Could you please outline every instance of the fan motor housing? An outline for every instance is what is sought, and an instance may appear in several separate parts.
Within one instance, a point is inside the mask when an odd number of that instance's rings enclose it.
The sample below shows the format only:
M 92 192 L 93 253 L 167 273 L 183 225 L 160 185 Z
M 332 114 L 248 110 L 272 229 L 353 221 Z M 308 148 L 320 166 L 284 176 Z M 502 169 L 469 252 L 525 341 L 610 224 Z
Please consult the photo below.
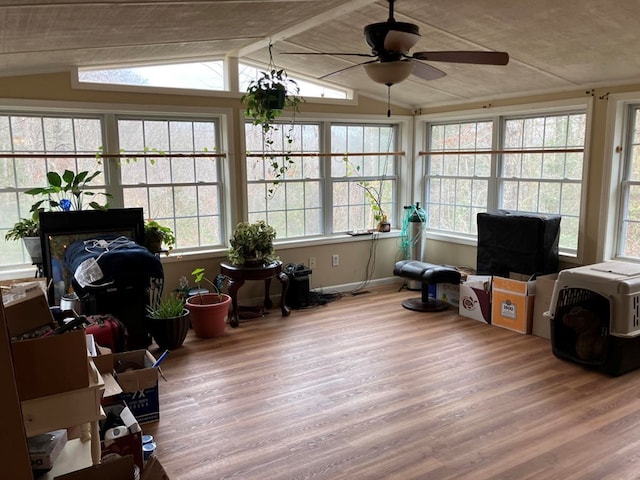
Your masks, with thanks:
M 419 26 L 404 22 L 391 22 L 387 21 L 367 25 L 364 29 L 365 40 L 372 49 L 372 53 L 381 57 L 382 61 L 392 61 L 400 59 L 402 55 L 408 52 L 401 52 L 387 51 L 384 47 L 387 34 L 391 31 L 396 31 L 419 36 Z

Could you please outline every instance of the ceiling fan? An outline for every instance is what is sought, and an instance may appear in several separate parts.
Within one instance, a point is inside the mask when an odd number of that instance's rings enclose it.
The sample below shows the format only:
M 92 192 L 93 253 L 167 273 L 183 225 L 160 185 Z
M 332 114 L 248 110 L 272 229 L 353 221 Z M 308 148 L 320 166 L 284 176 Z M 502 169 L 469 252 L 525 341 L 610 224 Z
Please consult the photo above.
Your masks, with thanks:
M 416 44 L 420 37 L 419 27 L 414 24 L 396 21 L 394 17 L 394 0 L 388 0 L 389 6 L 389 17 L 386 22 L 375 23 L 365 26 L 364 31 L 365 40 L 371 48 L 371 53 L 339 53 L 323 52 L 303 53 L 307 55 L 327 55 L 368 57 L 373 59 L 323 75 L 320 79 L 360 66 L 364 66 L 366 72 L 373 81 L 384 84 L 389 87 L 406 79 L 412 74 L 425 80 L 434 80 L 447 75 L 441 70 L 421 61 L 428 61 L 493 65 L 507 65 L 510 56 L 505 52 L 483 51 L 426 51 L 409 54 L 409 50 Z M 304 54 L 299 52 L 291 52 L 288 54 Z

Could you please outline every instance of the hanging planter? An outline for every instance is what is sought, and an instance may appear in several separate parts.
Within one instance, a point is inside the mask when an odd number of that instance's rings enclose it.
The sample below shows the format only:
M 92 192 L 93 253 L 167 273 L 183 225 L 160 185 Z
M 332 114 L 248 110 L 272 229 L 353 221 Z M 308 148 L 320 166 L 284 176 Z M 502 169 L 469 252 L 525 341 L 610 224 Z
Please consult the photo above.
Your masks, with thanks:
M 295 122 L 295 115 L 299 110 L 300 103 L 304 101 L 299 95 L 299 87 L 295 81 L 289 78 L 285 70 L 276 68 L 273 62 L 271 44 L 269 48 L 270 60 L 267 71 L 261 73 L 260 77 L 250 83 L 245 94 L 241 97 L 241 101 L 245 106 L 245 116 L 252 121 L 253 125 L 260 126 L 264 137 L 264 155 L 262 159 L 267 160 L 273 176 L 273 187 L 268 189 L 269 196 L 273 196 L 276 187 L 284 178 L 287 171 L 293 163 L 290 147 L 293 143 L 293 126 Z M 283 128 L 285 151 L 277 151 L 273 148 L 280 128 Z M 275 122 L 286 109 L 290 109 L 293 115 L 289 125 Z

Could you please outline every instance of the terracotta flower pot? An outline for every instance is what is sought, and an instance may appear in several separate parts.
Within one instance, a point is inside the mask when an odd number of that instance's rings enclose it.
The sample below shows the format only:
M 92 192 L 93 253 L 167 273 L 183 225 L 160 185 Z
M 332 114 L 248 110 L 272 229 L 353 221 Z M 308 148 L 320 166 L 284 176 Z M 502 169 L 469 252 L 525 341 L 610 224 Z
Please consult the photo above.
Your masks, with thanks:
M 195 295 L 188 298 L 185 305 L 191 314 L 191 324 L 196 336 L 204 338 L 209 338 L 223 335 L 225 332 L 229 311 L 231 304 L 231 297 L 226 294 L 220 294 L 221 300 L 218 302 L 218 294 L 214 293 L 206 293 L 208 294 Z
M 154 339 L 158 346 L 162 349 L 174 350 L 182 346 L 188 332 L 190 324 L 190 311 L 185 308 L 182 315 L 178 317 L 157 319 L 148 317 L 145 318 L 147 329 Z

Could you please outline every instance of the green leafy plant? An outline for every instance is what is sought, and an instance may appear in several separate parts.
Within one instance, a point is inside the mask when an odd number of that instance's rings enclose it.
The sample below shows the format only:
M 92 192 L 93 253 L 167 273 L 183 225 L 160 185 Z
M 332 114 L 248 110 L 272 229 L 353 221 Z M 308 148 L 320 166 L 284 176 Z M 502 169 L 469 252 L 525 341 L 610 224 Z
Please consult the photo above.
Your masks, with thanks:
M 86 186 L 99 175 L 100 171 L 93 172 L 83 171 L 76 173 L 66 169 L 61 176 L 58 172 L 47 172 L 47 186 L 34 188 L 24 192 L 29 195 L 45 197 L 32 204 L 30 209 L 31 217 L 20 219 L 5 235 L 5 240 L 18 240 L 23 238 L 39 236 L 39 214 L 44 211 L 61 211 L 82 210 L 84 206 L 84 200 L 100 195 L 107 199 L 112 197 L 109 193 L 88 191 Z M 94 209 L 104 210 L 108 209 L 108 202 L 101 204 L 95 201 L 90 201 L 88 206 Z
M 211 280 L 205 276 L 205 269 L 202 267 L 198 267 L 190 273 L 194 276 L 194 280 L 197 286 L 199 296 L 202 297 L 202 290 L 203 290 L 201 286 L 202 282 L 206 282 L 212 286 L 217 294 L 219 303 L 222 299 L 222 293 L 221 295 L 222 286 L 222 275 L 218 275 L 215 280 Z
M 273 240 L 275 239 L 276 233 L 275 229 L 262 220 L 253 223 L 245 222 L 239 223 L 234 230 L 230 242 L 231 246 L 228 252 L 228 259 L 235 265 L 242 265 L 249 261 L 270 262 L 278 258 L 274 254 Z
M 147 219 L 144 224 L 145 246 L 154 253 L 160 251 L 162 243 L 166 246 L 169 252 L 175 247 L 176 241 L 174 233 L 172 229 L 159 223 L 155 220 L 151 219 Z
M 296 81 L 290 78 L 284 69 L 276 69 L 269 45 L 270 61 L 267 71 L 262 73 L 258 78 L 250 83 L 245 94 L 241 97 L 241 101 L 245 106 L 245 116 L 251 120 L 253 125 L 260 126 L 263 136 L 265 155 L 261 158 L 268 159 L 274 180 L 268 191 L 269 197 L 273 195 L 288 169 L 294 164 L 291 154 L 291 147 L 294 141 L 293 132 L 293 126 L 295 122 L 295 116 L 299 111 L 299 106 L 305 100 L 298 95 L 300 90 Z M 284 128 L 284 151 L 279 152 L 275 150 L 275 138 L 280 128 Z M 290 109 L 293 114 L 290 124 L 276 123 L 277 119 L 282 116 L 284 109 Z
M 183 299 L 175 295 L 171 294 L 172 295 L 160 299 L 155 307 L 147 306 L 147 315 L 149 318 L 158 319 L 175 318 L 181 316 L 183 313 L 185 308 Z
M 373 217 L 376 222 L 387 222 L 387 216 L 382 207 L 382 203 L 384 183 L 384 178 L 383 178 L 375 182 L 363 179 L 358 181 L 357 184 L 364 192 L 365 198 L 369 201 Z M 361 176 L 360 165 L 354 165 L 349 159 L 347 155 L 342 159 L 345 163 L 346 167 L 347 176 L 357 175 Z
M 108 199 L 112 195 L 102 192 L 95 192 L 87 189 L 87 185 L 99 175 L 103 172 L 97 171 L 90 173 L 87 171 L 83 171 L 76 173 L 70 170 L 65 170 L 62 175 L 54 171 L 47 173 L 48 186 L 35 188 L 25 191 L 26 195 L 41 196 L 47 197 L 38 201 L 33 204 L 30 211 L 34 214 L 45 210 L 45 205 L 49 211 L 59 211 L 82 210 L 84 205 L 84 200 L 93 198 L 98 195 L 103 196 Z M 108 207 L 108 203 L 101 204 L 93 200 L 88 203 L 91 208 L 99 210 L 106 210 Z
M 4 239 L 8 241 L 13 240 L 19 240 L 28 237 L 35 237 L 39 236 L 39 223 L 32 218 L 23 218 L 14 224 L 14 226 L 9 230 L 7 232 Z

